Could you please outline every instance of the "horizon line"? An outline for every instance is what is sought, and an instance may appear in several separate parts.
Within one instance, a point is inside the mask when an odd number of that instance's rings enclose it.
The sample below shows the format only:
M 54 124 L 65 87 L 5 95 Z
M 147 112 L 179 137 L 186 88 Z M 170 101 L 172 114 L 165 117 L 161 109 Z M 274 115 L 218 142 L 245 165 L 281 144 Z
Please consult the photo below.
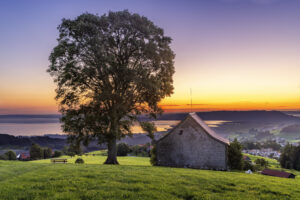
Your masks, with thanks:
M 269 109 L 271 110 L 266 109 L 262 109 L 244 110 L 213 110 L 201 111 L 197 110 L 193 111 L 192 112 L 187 110 L 185 111 L 175 111 L 175 108 L 173 111 L 169 110 L 162 113 L 162 114 L 171 113 L 173 114 L 178 113 L 185 113 L 202 112 L 247 112 L 260 111 L 273 112 L 271 111 L 286 112 L 300 112 L 300 109 L 283 110 Z M 49 116 L 62 115 L 59 113 L 55 114 L 51 113 L 46 114 L 42 114 L 34 113 L 36 114 L 25 113 L 21 113 L 19 114 L 0 114 L 0 116 Z

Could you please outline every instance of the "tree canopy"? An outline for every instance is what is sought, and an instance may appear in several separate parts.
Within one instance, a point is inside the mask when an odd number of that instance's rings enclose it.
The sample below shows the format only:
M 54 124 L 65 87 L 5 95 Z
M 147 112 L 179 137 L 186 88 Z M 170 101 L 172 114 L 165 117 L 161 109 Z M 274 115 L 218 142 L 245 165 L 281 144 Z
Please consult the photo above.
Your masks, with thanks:
M 145 17 L 137 14 L 132 14 L 126 10 L 118 12 L 110 12 L 101 16 L 86 13 L 79 16 L 73 20 L 64 18 L 58 28 L 59 32 L 58 44 L 53 50 L 49 58 L 51 64 L 48 70 L 57 85 L 56 98 L 60 105 L 60 110 L 62 114 L 63 130 L 69 134 L 69 138 L 77 144 L 81 142 L 87 145 L 90 139 L 95 138 L 101 143 L 106 142 L 108 146 L 108 153 L 107 164 L 117 164 L 116 155 L 116 141 L 127 134 L 131 134 L 131 127 L 139 114 L 147 114 L 154 116 L 162 111 L 157 104 L 164 98 L 171 95 L 173 91 L 174 54 L 170 47 L 171 38 L 164 35 L 164 31 Z
M 242 148 L 243 148 L 241 144 L 240 144 L 236 138 L 235 138 L 233 142 L 231 142 L 227 149 L 228 153 L 228 164 L 231 170 L 241 170 L 243 167 L 243 161 Z

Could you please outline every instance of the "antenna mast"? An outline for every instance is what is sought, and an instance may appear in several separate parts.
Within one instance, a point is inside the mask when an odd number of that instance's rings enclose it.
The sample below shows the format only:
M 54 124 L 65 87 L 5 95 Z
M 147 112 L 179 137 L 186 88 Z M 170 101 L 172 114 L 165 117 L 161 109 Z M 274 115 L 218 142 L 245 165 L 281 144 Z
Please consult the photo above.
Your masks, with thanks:
M 190 110 L 191 108 L 190 112 L 192 112 L 192 88 L 190 88 Z

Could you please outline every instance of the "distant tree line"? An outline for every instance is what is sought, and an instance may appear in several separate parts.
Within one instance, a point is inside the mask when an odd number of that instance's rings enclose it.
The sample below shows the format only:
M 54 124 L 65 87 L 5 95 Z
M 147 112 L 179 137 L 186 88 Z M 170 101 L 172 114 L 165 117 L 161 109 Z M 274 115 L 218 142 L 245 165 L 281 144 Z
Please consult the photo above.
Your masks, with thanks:
M 47 147 L 45 148 L 41 147 L 37 144 L 32 144 L 30 148 L 30 159 L 33 160 L 46 159 L 54 157 L 59 157 L 63 155 L 67 155 L 72 157 L 76 155 L 82 155 L 83 153 L 83 151 L 80 145 L 74 145 L 72 142 L 69 146 L 65 146 L 63 150 L 61 151 L 56 150 L 53 154 L 52 151 L 52 149 Z
M 0 146 L 3 147 L 16 148 L 20 148 L 29 147 L 34 143 L 38 144 L 42 146 L 47 146 L 51 148 L 60 149 L 62 149 L 67 143 L 67 139 L 51 138 L 47 136 L 40 136 L 26 137 L 22 137 L 18 136 L 18 137 L 6 134 L 0 134 Z
M 289 169 L 294 169 L 300 171 L 300 145 L 296 146 L 290 145 L 292 144 L 287 144 L 284 148 L 281 155 L 279 160 L 280 162 L 281 167 Z
M 281 145 L 279 144 L 274 140 L 267 140 L 267 141 L 259 143 L 260 142 L 245 141 L 241 143 L 243 147 L 243 149 L 247 150 L 258 149 L 266 148 L 270 148 L 277 151 L 281 150 Z
M 130 154 L 132 156 L 149 157 L 150 155 L 150 147 L 151 145 L 149 143 L 144 145 L 138 145 L 130 146 L 125 143 L 119 143 L 117 146 L 117 156 L 126 156 Z

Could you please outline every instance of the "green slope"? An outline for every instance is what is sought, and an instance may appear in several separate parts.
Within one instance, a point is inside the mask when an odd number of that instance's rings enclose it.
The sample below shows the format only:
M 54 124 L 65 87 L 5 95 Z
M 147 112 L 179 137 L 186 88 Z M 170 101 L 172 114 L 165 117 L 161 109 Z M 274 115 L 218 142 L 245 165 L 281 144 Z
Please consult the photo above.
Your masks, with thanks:
M 49 160 L 29 162 L 7 161 L 0 161 L 0 199 L 99 199 L 166 199 L 170 200 L 179 199 L 268 199 L 300 199 L 300 177 L 293 179 L 288 179 L 264 176 L 259 174 L 253 174 L 251 175 L 239 172 L 226 172 L 177 168 L 157 167 L 149 166 L 149 158 L 143 158 L 127 157 L 119 158 L 121 165 L 115 166 L 102 165 L 98 163 L 105 161 L 105 156 L 85 156 L 83 157 L 87 164 L 79 165 L 71 164 L 76 158 L 69 160 L 69 164 L 51 164 Z

